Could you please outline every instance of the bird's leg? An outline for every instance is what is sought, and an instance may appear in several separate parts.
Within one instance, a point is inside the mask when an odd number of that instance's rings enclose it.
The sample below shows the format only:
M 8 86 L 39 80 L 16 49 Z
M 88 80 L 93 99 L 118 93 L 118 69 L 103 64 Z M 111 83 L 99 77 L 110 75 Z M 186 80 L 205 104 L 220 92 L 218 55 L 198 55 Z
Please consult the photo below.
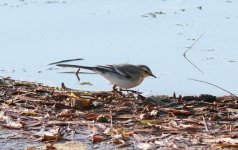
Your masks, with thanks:
M 113 92 L 117 91 L 116 86 L 117 85 L 113 85 L 113 89 L 112 90 Z

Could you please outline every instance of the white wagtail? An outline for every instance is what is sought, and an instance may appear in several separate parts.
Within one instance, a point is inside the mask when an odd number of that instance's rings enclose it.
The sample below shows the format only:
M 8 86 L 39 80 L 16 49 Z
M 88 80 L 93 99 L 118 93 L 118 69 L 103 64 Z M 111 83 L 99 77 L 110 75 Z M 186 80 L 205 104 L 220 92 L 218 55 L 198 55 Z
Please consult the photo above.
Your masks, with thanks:
M 145 78 L 149 76 L 156 77 L 151 71 L 149 67 L 145 65 L 136 65 L 128 64 L 108 65 L 101 66 L 103 65 L 101 65 L 93 67 L 76 65 L 66 64 L 57 64 L 57 66 L 63 67 L 67 67 L 80 68 L 89 70 L 93 71 L 93 72 L 101 75 L 106 79 L 112 84 L 121 87 L 119 88 L 129 89 L 137 86 L 141 84 L 144 79 Z

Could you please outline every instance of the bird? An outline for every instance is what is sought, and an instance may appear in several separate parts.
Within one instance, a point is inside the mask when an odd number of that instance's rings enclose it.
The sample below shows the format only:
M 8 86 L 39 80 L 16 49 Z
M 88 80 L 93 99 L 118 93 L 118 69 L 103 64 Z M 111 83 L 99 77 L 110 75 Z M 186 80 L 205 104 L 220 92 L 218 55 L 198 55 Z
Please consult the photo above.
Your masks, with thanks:
M 102 76 L 112 84 L 115 86 L 117 86 L 124 89 L 128 89 L 133 88 L 141 84 L 144 79 L 145 78 L 151 76 L 155 78 L 157 77 L 154 75 L 149 67 L 145 65 L 122 64 L 104 65 L 90 66 L 86 66 L 67 64 L 57 64 L 57 66 L 63 67 L 67 67 L 74 68 L 90 70 L 91 71 Z

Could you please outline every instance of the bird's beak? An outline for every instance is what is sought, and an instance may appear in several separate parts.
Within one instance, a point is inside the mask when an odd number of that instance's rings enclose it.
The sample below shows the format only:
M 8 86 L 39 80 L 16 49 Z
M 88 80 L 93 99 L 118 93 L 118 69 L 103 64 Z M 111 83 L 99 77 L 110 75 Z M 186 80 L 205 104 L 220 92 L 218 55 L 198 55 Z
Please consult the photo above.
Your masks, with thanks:
M 150 76 L 155 77 L 153 78 L 158 78 L 156 76 L 151 73 Z

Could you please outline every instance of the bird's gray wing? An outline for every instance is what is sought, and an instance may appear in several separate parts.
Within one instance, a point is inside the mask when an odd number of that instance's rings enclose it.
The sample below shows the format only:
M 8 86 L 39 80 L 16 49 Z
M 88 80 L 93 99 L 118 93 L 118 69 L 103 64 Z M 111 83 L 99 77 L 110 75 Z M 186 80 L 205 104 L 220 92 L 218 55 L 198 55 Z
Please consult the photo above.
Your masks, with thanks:
M 103 73 L 108 72 L 114 73 L 115 74 L 120 75 L 129 79 L 129 78 L 133 77 L 132 76 L 129 72 L 124 69 L 127 69 L 123 66 L 125 65 L 106 65 L 104 66 L 99 66 L 95 67 L 96 69 L 97 70 Z
M 122 72 L 126 78 L 131 78 L 136 76 L 140 74 L 139 73 L 138 66 L 127 64 L 122 64 L 120 65 L 115 65 L 118 71 Z

